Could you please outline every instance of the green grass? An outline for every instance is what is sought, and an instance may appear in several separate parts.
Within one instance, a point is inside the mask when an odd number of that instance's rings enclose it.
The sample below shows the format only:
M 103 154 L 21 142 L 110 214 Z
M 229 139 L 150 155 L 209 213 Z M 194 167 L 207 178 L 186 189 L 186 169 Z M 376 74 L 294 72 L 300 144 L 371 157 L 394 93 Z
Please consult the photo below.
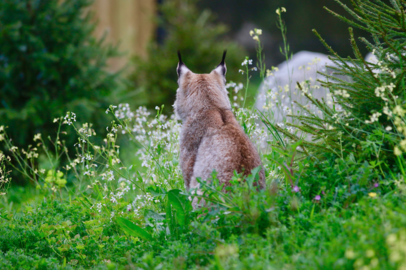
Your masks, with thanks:
M 356 12 L 374 37 L 374 45 L 366 42 L 366 46 L 377 55 L 380 64 L 366 63 L 358 52 L 357 45 L 350 29 L 355 58 L 342 59 L 327 45 L 339 65 L 338 72 L 351 78 L 347 83 L 330 77 L 325 86 L 330 89 L 332 104 L 313 100 L 304 88 L 312 86 L 310 81 L 300 82 L 302 92 L 315 107 L 293 116 L 296 122 L 289 122 L 286 115 L 282 126 L 252 109 L 260 82 L 254 78 L 248 88 L 233 85 L 231 99 L 239 103 L 233 110 L 248 136 L 259 145 L 268 145 L 261 150 L 266 176 L 266 190 L 257 190 L 255 183 L 258 179 L 259 168 L 254 169 L 247 178 L 235 173 L 227 187 L 220 186 L 214 171 L 211 178 L 200 183 L 201 196 L 185 191 L 179 164 L 179 142 L 180 122 L 162 115 L 162 108 L 156 109 L 156 116 L 142 107 L 133 112 L 126 104 L 110 106 L 107 112 L 115 117 L 103 142 L 97 138 L 91 124 L 75 122 L 81 117 L 70 112 L 56 121 L 57 134 L 46 142 L 37 134 L 29 149 L 17 149 L 8 135 L 6 127 L 0 126 L 0 140 L 8 151 L 0 154 L 0 269 L 285 269 L 406 269 L 406 99 L 404 79 L 406 60 L 399 52 L 403 50 L 405 32 L 398 0 L 394 0 L 389 8 L 374 0 L 365 0 L 375 4 L 358 6 Z M 68 155 L 60 128 L 62 124 L 76 134 L 75 154 Z M 26 187 L 9 186 L 11 169 L 32 184 Z M 260 30 L 255 28 L 254 38 L 258 43 L 259 68 L 262 74 L 266 72 L 261 64 Z M 205 205 L 192 211 L 191 199 L 205 199 Z M 286 33 L 280 9 L 278 15 L 282 34 Z M 312 140 L 297 136 L 298 131 L 313 135 Z M 282 53 L 289 55 L 286 39 Z M 241 98 L 248 96 L 243 109 Z M 361 26 L 342 17 L 353 26 Z M 61 161 L 62 156 L 68 157 L 66 162 Z M 246 71 L 253 66 L 244 66 Z M 44 145 L 53 145 L 51 150 Z
M 400 264 L 392 258 L 396 252 L 405 255 L 402 247 L 405 243 L 405 238 L 406 216 L 405 196 L 393 191 L 384 196 L 366 197 L 346 209 L 333 207 L 311 215 L 312 204 L 302 203 L 295 212 L 286 210 L 286 203 L 282 201 L 273 210 L 280 220 L 259 233 L 247 232 L 224 233 L 224 228 L 198 218 L 196 223 L 192 223 L 186 232 L 175 235 L 168 234 L 164 231 L 153 233 L 153 229 L 147 226 L 154 238 L 148 242 L 125 234 L 116 223 L 86 206 L 82 200 L 67 201 L 51 200 L 24 205 L 18 212 L 10 211 L 2 211 L 0 222 L 0 269 L 25 269 L 34 268 L 45 269 L 71 267 L 102 269 L 153 269 L 157 267 L 161 269 L 342 269 L 359 269 L 363 266 L 368 266 L 372 269 L 397 269 Z M 395 243 L 389 242 L 395 236 Z

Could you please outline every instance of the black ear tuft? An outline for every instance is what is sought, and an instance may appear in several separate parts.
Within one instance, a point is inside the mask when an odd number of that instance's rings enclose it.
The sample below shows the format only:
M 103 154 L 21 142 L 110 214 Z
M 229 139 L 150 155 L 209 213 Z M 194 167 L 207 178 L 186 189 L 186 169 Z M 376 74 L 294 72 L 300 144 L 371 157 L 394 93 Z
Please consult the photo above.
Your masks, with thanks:
M 225 76 L 227 69 L 226 70 L 225 59 L 227 51 L 226 49 L 223 54 L 222 60 L 219 65 L 218 65 L 216 69 L 220 68 L 221 69 L 217 71 L 221 73 L 221 75 Z
M 183 64 L 181 56 L 180 51 L 176 52 L 178 53 L 179 64 L 182 65 Z
M 181 72 L 181 66 L 185 64 L 182 62 L 182 60 L 181 56 L 180 51 L 178 51 L 178 55 L 179 63 L 178 61 L 177 71 L 178 77 L 180 76 Z
M 225 63 L 225 59 L 227 51 L 228 50 L 224 50 L 224 51 L 221 63 L 220 64 L 220 65 L 224 65 Z

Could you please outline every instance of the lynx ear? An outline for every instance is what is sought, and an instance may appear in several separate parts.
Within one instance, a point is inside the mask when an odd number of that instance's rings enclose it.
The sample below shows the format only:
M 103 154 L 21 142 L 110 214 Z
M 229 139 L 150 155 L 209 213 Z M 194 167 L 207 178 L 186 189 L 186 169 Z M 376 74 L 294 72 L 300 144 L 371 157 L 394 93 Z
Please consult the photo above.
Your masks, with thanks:
M 214 69 L 214 71 L 223 76 L 225 76 L 227 70 L 225 62 L 225 59 L 227 51 L 225 50 L 223 54 L 222 60 L 218 66 Z
M 181 58 L 181 55 L 179 51 L 178 50 L 178 55 L 179 61 L 177 67 L 177 71 L 178 77 L 179 77 L 184 74 L 188 72 L 189 71 L 190 71 L 183 62 Z

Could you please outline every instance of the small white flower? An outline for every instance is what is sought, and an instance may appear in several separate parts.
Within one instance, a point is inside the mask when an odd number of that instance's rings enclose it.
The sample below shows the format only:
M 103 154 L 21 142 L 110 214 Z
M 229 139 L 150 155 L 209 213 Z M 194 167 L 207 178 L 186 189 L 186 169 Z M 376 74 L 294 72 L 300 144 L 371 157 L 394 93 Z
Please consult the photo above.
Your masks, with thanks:
M 394 113 L 402 117 L 403 117 L 406 112 L 401 106 L 397 105 L 393 110 Z
M 37 133 L 39 134 L 34 135 L 34 140 L 33 138 L 34 141 L 41 140 L 41 133 Z
M 402 152 L 396 145 L 394 149 L 394 153 L 396 156 L 400 156 L 402 153 Z

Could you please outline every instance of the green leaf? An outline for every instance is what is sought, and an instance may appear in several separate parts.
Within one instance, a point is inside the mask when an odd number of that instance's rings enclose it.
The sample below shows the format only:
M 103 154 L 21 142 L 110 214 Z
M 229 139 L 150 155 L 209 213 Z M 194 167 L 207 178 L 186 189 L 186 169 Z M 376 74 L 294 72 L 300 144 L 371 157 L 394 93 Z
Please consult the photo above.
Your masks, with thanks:
M 7 216 L 6 214 L 0 214 L 0 217 L 7 220 L 10 220 Z
M 286 148 L 286 146 L 278 131 L 275 127 L 267 118 L 267 117 L 259 110 L 256 111 L 261 114 L 261 120 L 265 125 L 272 135 L 275 140 L 279 141 L 283 148 Z
M 85 245 L 78 245 L 77 244 L 76 249 L 81 250 L 85 249 Z
M 77 198 L 77 200 L 86 208 L 90 208 L 93 204 L 85 197 L 81 197 L 83 198 Z
M 151 235 L 143 229 L 130 221 L 126 219 L 121 217 L 117 217 L 116 220 L 117 224 L 128 234 L 132 236 L 141 238 L 145 240 L 152 241 L 153 239 Z
M 246 178 L 246 180 L 248 184 L 250 189 L 252 189 L 254 182 L 254 181 L 257 177 L 257 175 L 259 179 L 259 173 L 261 169 L 261 166 L 259 166 L 251 170 L 251 174 Z
M 245 133 L 248 135 L 250 135 L 248 133 L 248 129 L 245 123 L 245 121 L 242 125 Z
M 284 173 L 287 181 L 288 180 L 289 180 L 291 185 L 293 182 L 291 176 L 291 174 L 289 170 L 290 169 L 285 166 L 285 163 L 283 164 L 279 162 L 275 159 L 273 158 L 269 155 L 267 156 L 268 160 L 272 161 L 279 165 Z M 286 182 L 287 185 L 290 183 Z
M 184 226 L 186 223 L 186 212 L 184 206 L 182 205 L 182 201 L 180 197 L 179 196 L 180 190 L 170 190 L 168 193 L 168 199 L 173 208 L 176 210 L 176 215 L 179 225 Z
M 170 190 L 168 193 L 168 201 L 171 205 L 176 211 L 176 217 L 178 221 L 179 225 L 183 226 L 187 225 L 188 221 L 188 217 L 187 215 L 190 210 L 191 212 L 191 206 L 190 202 L 187 198 L 186 196 L 180 194 L 181 191 L 177 189 L 173 189 L 175 190 Z
M 157 221 L 166 219 L 161 215 L 160 214 L 148 209 L 147 208 L 144 212 L 144 216 L 147 221 L 150 217 L 151 218 Z
M 285 151 L 287 150 L 280 149 L 277 147 L 272 147 L 272 151 L 276 152 L 285 157 L 289 157 L 290 159 L 290 156 L 288 152 Z M 266 158 L 271 157 L 272 159 L 272 155 L 271 154 L 267 154 L 263 156 Z
M 166 219 L 167 219 L 170 232 L 173 232 L 174 230 L 174 219 L 172 215 L 173 214 L 172 211 L 171 203 L 169 202 L 169 198 L 168 201 L 166 205 Z
M 298 141 L 291 146 L 292 153 L 293 152 L 295 152 L 297 147 L 301 145 L 303 140 L 302 139 Z
M 151 186 L 147 188 L 147 191 L 153 195 L 154 196 L 161 196 L 162 198 L 166 195 L 166 191 L 161 187 L 156 186 L 154 190 L 154 187 Z

